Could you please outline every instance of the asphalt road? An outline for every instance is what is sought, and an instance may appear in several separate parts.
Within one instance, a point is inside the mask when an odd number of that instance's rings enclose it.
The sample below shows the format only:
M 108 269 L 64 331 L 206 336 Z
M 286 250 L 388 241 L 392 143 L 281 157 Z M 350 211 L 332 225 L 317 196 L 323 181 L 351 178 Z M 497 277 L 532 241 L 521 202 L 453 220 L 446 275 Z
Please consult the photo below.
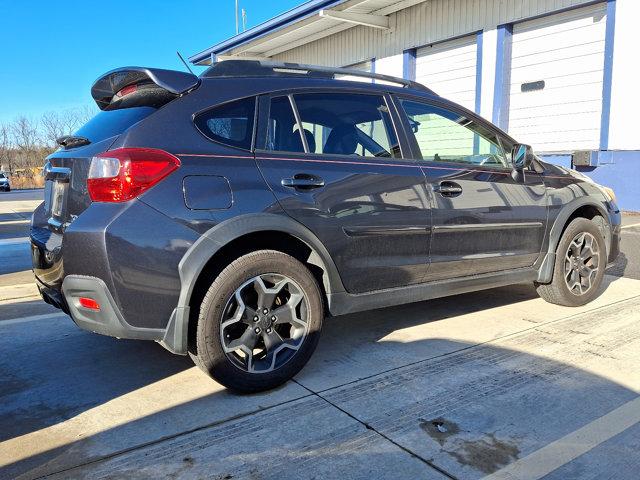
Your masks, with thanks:
M 13 190 L 9 192 L 0 192 L 0 202 L 5 202 L 28 201 L 42 201 L 43 195 L 43 189 L 25 189 L 21 190 Z
M 294 381 L 268 394 L 234 396 L 194 367 L 188 358 L 171 355 L 155 343 L 121 340 L 81 331 L 71 320 L 37 298 L 30 276 L 25 220 L 38 201 L 0 195 L 0 478 L 110 478 L 309 479 L 313 478 L 536 479 L 636 479 L 640 461 L 640 230 L 640 216 L 625 216 L 622 255 L 607 277 L 601 296 L 589 305 L 575 309 L 550 305 L 539 299 L 531 285 L 519 285 L 326 320 L 324 335 L 313 359 Z

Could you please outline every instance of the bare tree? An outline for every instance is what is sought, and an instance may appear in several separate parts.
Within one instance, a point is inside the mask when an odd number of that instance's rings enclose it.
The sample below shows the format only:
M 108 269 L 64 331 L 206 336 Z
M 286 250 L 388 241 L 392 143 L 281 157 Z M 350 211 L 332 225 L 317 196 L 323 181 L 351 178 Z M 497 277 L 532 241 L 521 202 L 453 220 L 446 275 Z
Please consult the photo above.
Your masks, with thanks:
M 17 168 L 27 168 L 41 163 L 42 145 L 42 141 L 37 122 L 24 116 L 21 116 L 14 120 L 11 126 L 12 141 L 16 149 L 16 156 L 15 163 Z
M 11 137 L 11 129 L 9 125 L 5 123 L 0 123 L 0 171 L 4 171 L 10 173 L 13 171 L 14 149 L 12 148 Z
M 46 145 L 51 148 L 57 148 L 56 139 L 66 135 L 71 135 L 95 115 L 95 108 L 85 106 L 80 108 L 67 110 L 62 112 L 48 112 L 42 115 L 41 120 L 42 132 Z
M 0 170 L 4 169 L 14 177 L 15 185 L 19 184 L 23 187 L 43 185 L 40 170 L 44 163 L 44 159 L 51 153 L 57 149 L 56 139 L 62 136 L 72 134 L 96 114 L 96 108 L 91 106 L 85 106 L 79 108 L 58 112 L 47 112 L 37 119 L 21 116 L 10 122 L 0 123 Z
M 95 116 L 99 112 L 95 105 L 84 105 L 76 109 L 75 112 L 76 118 L 78 122 L 79 126 L 83 125 Z

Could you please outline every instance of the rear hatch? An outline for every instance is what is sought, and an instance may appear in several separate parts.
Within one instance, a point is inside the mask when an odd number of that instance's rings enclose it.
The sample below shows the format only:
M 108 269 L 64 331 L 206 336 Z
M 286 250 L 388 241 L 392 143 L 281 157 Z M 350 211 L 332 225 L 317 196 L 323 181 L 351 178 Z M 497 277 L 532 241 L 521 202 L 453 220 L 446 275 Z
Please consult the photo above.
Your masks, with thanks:
M 58 139 L 61 148 L 49 156 L 44 167 L 45 184 L 44 204 L 34 212 L 31 232 L 32 254 L 34 273 L 42 285 L 58 290 L 64 276 L 62 265 L 62 240 L 66 228 L 92 204 L 87 185 L 87 178 L 93 157 L 109 150 L 119 136 L 166 104 L 197 87 L 200 81 L 195 75 L 183 72 L 135 67 L 127 67 L 109 72 L 95 82 L 91 91 L 93 97 L 101 111 L 75 133 Z
M 44 198 L 45 202 L 44 208 L 49 227 L 61 231 L 88 207 L 91 202 L 87 189 L 87 177 L 92 157 L 109 149 L 119 134 L 156 111 L 151 107 L 134 107 L 121 110 L 103 111 L 99 113 L 73 135 L 70 139 L 85 139 L 88 144 L 77 141 L 76 146 L 60 149 L 48 157 L 44 168 L 45 184 Z
M 40 226 L 62 234 L 67 226 L 91 204 L 87 188 L 87 177 L 92 157 L 109 149 L 119 135 L 172 100 L 196 87 L 200 81 L 195 75 L 183 72 L 137 67 L 126 67 L 109 72 L 97 80 L 92 87 L 91 93 L 101 111 L 85 125 L 72 135 L 59 138 L 58 143 L 62 148 L 48 157 L 44 168 L 45 182 L 45 202 L 43 215 L 47 225 L 38 225 L 34 220 L 34 226 Z

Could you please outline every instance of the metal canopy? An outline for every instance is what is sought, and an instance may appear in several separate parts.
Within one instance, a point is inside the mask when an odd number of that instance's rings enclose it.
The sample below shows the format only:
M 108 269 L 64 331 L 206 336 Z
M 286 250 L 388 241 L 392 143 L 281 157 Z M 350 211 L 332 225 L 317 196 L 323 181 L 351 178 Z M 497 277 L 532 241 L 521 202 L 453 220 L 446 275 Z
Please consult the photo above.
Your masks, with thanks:
M 189 58 L 190 62 L 200 65 L 210 65 L 219 55 L 225 58 L 236 57 L 246 57 L 256 59 L 267 59 L 280 53 L 354 27 L 358 25 L 363 25 L 371 28 L 390 29 L 388 15 L 426 1 L 425 0 L 312 0 L 249 30 L 217 44 Z

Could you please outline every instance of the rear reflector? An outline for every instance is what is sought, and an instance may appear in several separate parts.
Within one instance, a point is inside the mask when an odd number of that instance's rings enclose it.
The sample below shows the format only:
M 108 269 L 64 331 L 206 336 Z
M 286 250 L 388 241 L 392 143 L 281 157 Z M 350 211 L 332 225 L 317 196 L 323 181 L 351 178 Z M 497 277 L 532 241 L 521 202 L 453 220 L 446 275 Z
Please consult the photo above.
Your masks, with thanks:
M 159 149 L 141 148 L 122 148 L 102 153 L 92 159 L 88 175 L 87 186 L 91 200 L 95 202 L 125 202 L 140 195 L 177 169 L 180 165 L 180 160 L 169 153 Z
M 98 302 L 93 299 L 85 297 L 80 297 L 79 299 L 79 303 L 81 307 L 92 310 L 96 311 L 100 311 L 100 306 Z

